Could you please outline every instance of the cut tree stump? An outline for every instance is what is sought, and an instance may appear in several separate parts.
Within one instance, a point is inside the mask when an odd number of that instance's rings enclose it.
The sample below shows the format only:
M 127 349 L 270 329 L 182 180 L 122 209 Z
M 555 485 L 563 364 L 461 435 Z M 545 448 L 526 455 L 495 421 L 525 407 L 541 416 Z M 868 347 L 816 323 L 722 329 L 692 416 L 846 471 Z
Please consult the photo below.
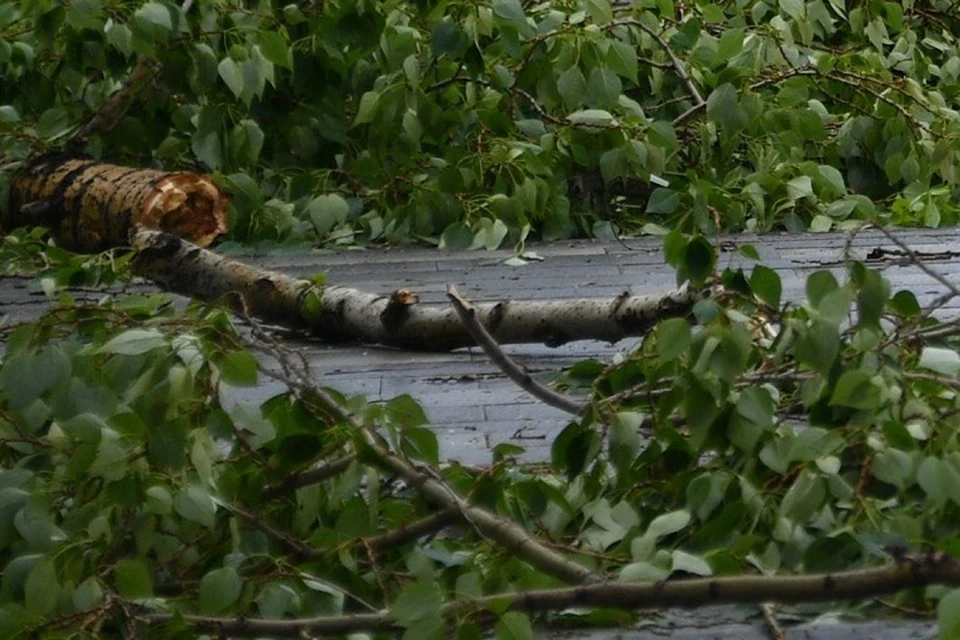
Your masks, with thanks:
M 207 176 L 190 172 L 165 172 L 157 170 L 122 167 L 82 158 L 48 155 L 31 161 L 14 175 L 10 189 L 10 213 L 3 225 L 8 229 L 29 225 L 50 227 L 59 245 L 83 252 L 97 252 L 116 247 L 128 246 L 130 231 L 136 228 L 150 228 L 169 232 L 200 246 L 207 246 L 226 231 L 226 210 L 229 199 Z

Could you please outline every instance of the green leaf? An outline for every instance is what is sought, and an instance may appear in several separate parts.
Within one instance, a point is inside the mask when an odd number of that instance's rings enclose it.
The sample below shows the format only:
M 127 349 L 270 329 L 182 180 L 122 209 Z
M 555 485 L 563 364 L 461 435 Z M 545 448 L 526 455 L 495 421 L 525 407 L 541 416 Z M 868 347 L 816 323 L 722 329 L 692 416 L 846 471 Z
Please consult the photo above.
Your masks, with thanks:
M 557 79 L 557 89 L 567 108 L 575 108 L 583 104 L 586 97 L 586 80 L 583 74 L 577 65 L 574 65 L 565 70 Z
M 277 583 L 270 583 L 260 592 L 256 598 L 257 607 L 262 617 L 278 619 L 289 613 L 295 612 L 299 604 L 300 598 L 297 592 L 291 587 L 285 584 Z
M 419 61 L 415 55 L 410 55 L 405 58 L 402 65 L 407 80 L 411 86 L 415 87 L 419 85 L 420 77 L 420 72 Z
M 191 141 L 191 149 L 195 156 L 209 168 L 215 170 L 219 169 L 223 164 L 223 150 L 220 137 L 216 131 L 212 131 L 204 133 L 198 131 L 193 137 Z
M 842 173 L 835 167 L 827 165 L 819 165 L 818 170 L 819 174 L 828 182 L 838 196 L 846 193 L 846 187 Z
M 601 107 L 611 107 L 617 105 L 619 97 L 622 91 L 622 84 L 618 76 L 612 71 L 608 69 L 598 67 L 591 70 L 587 88 L 588 97 L 590 104 Z
M 524 29 L 527 27 L 526 16 L 523 8 L 519 0 L 493 0 L 492 4 L 492 8 L 494 15 Z
M 717 123 L 734 132 L 740 129 L 743 124 L 739 116 L 742 112 L 739 103 L 737 90 L 732 84 L 724 83 L 712 91 L 707 99 L 706 109 L 708 119 Z
M 98 349 L 96 353 L 105 354 L 130 355 L 141 355 L 167 345 L 167 340 L 163 333 L 155 329 L 129 329 L 113 338 Z
M 403 439 L 403 450 L 405 454 L 412 458 L 426 462 L 434 465 L 439 464 L 439 444 L 436 434 L 433 430 L 426 428 L 405 428 L 402 435 Z
M 443 601 L 443 597 L 437 585 L 433 583 L 416 582 L 406 586 L 389 609 L 389 617 L 404 626 L 409 626 L 418 621 L 425 619 L 440 617 L 440 611 Z
M 636 50 L 625 42 L 618 40 L 612 40 L 605 60 L 610 69 L 621 76 L 627 78 L 636 84 L 638 81 L 638 58 Z
M 775 309 L 779 308 L 781 299 L 782 289 L 781 281 L 779 275 L 773 270 L 762 265 L 756 265 L 751 275 L 750 282 L 751 291 L 761 300 Z
M 713 247 L 707 239 L 698 235 L 687 244 L 684 256 L 683 269 L 686 276 L 696 286 L 702 285 L 713 273 L 716 255 Z
M 914 473 L 914 460 L 910 455 L 898 449 L 891 448 L 879 453 L 874 459 L 871 469 L 873 476 L 882 481 L 893 485 L 899 489 L 906 489 L 909 485 Z
M 35 128 L 36 135 L 40 138 L 51 140 L 59 137 L 65 134 L 68 130 L 70 125 L 69 114 L 63 107 L 56 106 L 46 110 L 41 114 L 36 123 Z
M 19 121 L 20 117 L 15 107 L 8 105 L 2 105 L 0 108 L 0 123 L 9 124 L 15 123 Z
M 104 591 L 99 580 L 95 577 L 91 576 L 82 582 L 74 591 L 72 598 L 74 608 L 81 611 L 92 609 L 102 603 L 104 599 Z
M 174 500 L 174 508 L 178 514 L 187 520 L 197 523 L 209 528 L 213 527 L 215 523 L 216 506 L 211 496 L 201 488 L 193 486 L 178 492 Z
M 682 572 L 704 577 L 713 575 L 713 571 L 709 564 L 701 557 L 687 553 L 681 550 L 675 550 L 671 552 L 671 572 Z
M 806 523 L 820 510 L 827 495 L 827 490 L 825 481 L 819 474 L 805 470 L 800 475 L 784 496 L 780 506 L 780 515 L 798 523 Z
M 353 126 L 371 122 L 377 113 L 380 101 L 380 94 L 376 91 L 366 91 L 361 98 L 357 114 L 353 122 Z
M 599 126 L 607 126 L 612 125 L 615 121 L 614 116 L 607 111 L 596 109 L 587 109 L 572 113 L 567 116 L 567 120 L 571 123 L 576 125 Z
M 692 341 L 692 334 L 689 323 L 685 318 L 670 318 L 661 322 L 655 330 L 658 360 L 661 364 L 674 360 L 687 350 Z
M 960 482 L 960 478 L 950 465 L 938 458 L 930 456 L 924 459 L 917 469 L 917 482 L 935 506 L 940 506 L 948 499 L 957 499 L 955 490 Z
M 230 57 L 226 57 L 218 64 L 218 71 L 219 75 L 236 98 L 240 99 L 244 94 L 245 84 L 245 80 L 243 71 L 238 63 Z
M 221 380 L 226 383 L 235 386 L 253 386 L 257 384 L 258 378 L 258 363 L 256 357 L 248 351 L 238 350 L 229 352 L 218 364 Z
M 475 236 L 473 230 L 468 226 L 461 222 L 454 222 L 446 227 L 442 234 L 440 239 L 439 248 L 449 250 L 456 251 L 470 249 L 473 245 Z
M 125 598 L 136 599 L 151 597 L 153 593 L 153 586 L 149 571 L 141 560 L 132 558 L 125 558 L 117 561 L 113 569 L 114 582 L 118 593 Z
M 936 347 L 923 347 L 918 363 L 918 367 L 924 368 L 948 376 L 956 376 L 960 371 L 960 355 L 955 350 Z
M 137 10 L 133 17 L 140 23 L 150 25 L 163 32 L 170 32 L 173 28 L 172 17 L 170 12 L 167 7 L 160 3 L 156 2 L 147 2 Z
M 821 321 L 815 321 L 811 325 L 803 327 L 799 330 L 796 342 L 795 351 L 798 361 L 810 367 L 824 375 L 828 375 L 839 352 L 840 344 L 839 328 L 834 325 Z
M 131 30 L 127 25 L 115 23 L 110 25 L 109 29 L 106 29 L 107 41 L 110 45 L 122 53 L 124 57 L 128 57 L 134 53 L 132 43 L 133 35 Z
M 527 614 L 515 611 L 510 611 L 503 614 L 499 620 L 496 629 L 496 636 L 497 640 L 533 640 L 534 636 L 531 623 Z
M 230 566 L 210 571 L 204 575 L 200 582 L 198 602 L 201 611 L 209 614 L 218 613 L 226 610 L 239 598 L 242 588 L 242 583 L 236 570 Z
M 262 53 L 267 60 L 279 66 L 292 70 L 293 68 L 293 59 L 289 43 L 285 37 L 280 33 L 276 31 L 262 31 L 259 35 L 259 46 Z
M 645 535 L 651 536 L 655 538 L 660 538 L 681 531 L 690 523 L 691 515 L 687 510 L 678 510 L 656 517 L 649 525 Z
M 645 209 L 647 213 L 654 213 L 671 214 L 675 212 L 679 204 L 679 196 L 676 191 L 663 187 L 659 187 L 653 191 L 648 201 Z
M 813 187 L 811 178 L 808 176 L 799 176 L 788 181 L 786 185 L 787 192 L 789 197 L 794 200 L 812 196 L 813 194 Z
M 805 19 L 805 6 L 803 0 L 779 0 L 779 5 L 782 11 L 795 20 L 801 20 Z
M 625 175 L 625 163 L 621 162 L 621 152 L 619 148 L 614 148 L 607 151 L 600 157 L 599 164 L 601 172 L 601 176 L 606 184 L 617 178 Z
M 818 213 L 811 221 L 809 229 L 812 233 L 824 233 L 830 231 L 833 226 L 834 221 L 829 217 Z
M 877 16 L 867 24 L 863 31 L 871 43 L 878 51 L 883 52 L 885 43 L 890 40 L 888 34 L 883 18 Z M 801 0 L 792 0 L 796 2 Z
M 173 498 L 169 490 L 164 486 L 156 485 L 148 488 L 145 492 L 145 504 L 151 511 L 160 515 L 169 515 L 172 511 Z
M 839 286 L 833 274 L 828 271 L 817 271 L 809 276 L 805 284 L 805 289 L 807 297 L 813 307 L 818 308 L 825 297 L 829 294 L 836 290 Z
M 633 463 L 640 451 L 642 444 L 640 434 L 640 428 L 644 420 L 644 415 L 638 412 L 620 411 L 614 417 L 610 425 L 609 440 L 610 457 L 618 469 L 628 469 Z
M 336 227 L 346 222 L 349 211 L 349 205 L 343 197 L 338 194 L 326 194 L 315 197 L 307 206 L 306 212 L 319 238 L 325 237 Z
M 941 597 L 937 607 L 937 614 L 938 632 L 940 638 L 953 638 L 960 637 L 960 589 L 953 589 Z
M 745 37 L 743 28 L 733 28 L 731 29 L 726 29 L 718 41 L 716 58 L 717 62 L 725 62 L 742 51 Z
M 593 21 L 598 24 L 607 24 L 613 20 L 613 9 L 610 0 L 584 0 L 585 7 L 588 14 Z
M 27 610 L 36 615 L 45 616 L 52 613 L 57 604 L 61 588 L 58 582 L 55 567 L 51 559 L 43 559 L 30 570 L 25 585 L 25 606 Z
M 862 370 L 848 370 L 843 373 L 837 382 L 830 402 L 831 406 L 843 406 L 855 409 L 876 409 L 880 399 L 880 389 L 872 383 L 870 375 Z
M 418 149 L 423 131 L 417 114 L 412 110 L 408 109 L 404 114 L 402 118 L 402 130 L 406 138 Z
M 6 359 L 0 371 L 0 378 L 10 406 L 17 409 L 26 407 L 65 381 L 70 376 L 72 367 L 70 361 L 61 349 L 53 345 L 35 351 L 19 353 Z

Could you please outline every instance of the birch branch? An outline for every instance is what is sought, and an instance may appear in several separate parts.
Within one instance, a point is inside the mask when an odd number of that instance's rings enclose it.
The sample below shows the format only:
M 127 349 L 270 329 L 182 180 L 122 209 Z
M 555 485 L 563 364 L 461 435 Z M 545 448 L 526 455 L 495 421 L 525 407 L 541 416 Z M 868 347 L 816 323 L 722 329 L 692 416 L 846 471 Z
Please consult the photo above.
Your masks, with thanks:
M 471 600 L 458 600 L 443 605 L 439 611 L 445 618 L 483 610 L 554 611 L 572 607 L 598 607 L 630 610 L 672 607 L 693 607 L 711 604 L 780 602 L 785 603 L 811 602 L 868 598 L 933 584 L 960 585 L 960 563 L 951 558 L 929 556 L 902 561 L 878 568 L 794 576 L 745 576 L 637 583 L 605 582 L 573 587 L 491 595 Z M 174 614 L 150 614 L 143 617 L 144 622 L 153 626 L 179 619 L 199 630 L 215 630 L 224 634 L 249 636 L 303 637 L 312 634 L 339 634 L 400 628 L 387 611 L 373 613 L 277 620 L 259 620 L 242 617 L 230 618 Z
M 419 304 L 415 294 L 400 290 L 391 295 L 379 295 L 333 285 L 318 286 L 308 281 L 258 268 L 219 255 L 162 232 L 142 229 L 133 234 L 132 244 L 137 253 L 133 265 L 137 273 L 174 292 L 211 302 L 219 301 L 258 320 L 308 332 L 327 340 L 354 340 L 411 349 L 439 351 L 474 345 L 474 341 L 452 308 L 446 305 Z M 498 343 L 543 343 L 554 347 L 570 341 L 590 339 L 615 342 L 627 337 L 643 335 L 664 318 L 687 315 L 704 293 L 685 286 L 667 293 L 637 296 L 624 293 L 614 298 L 535 301 L 507 301 L 475 305 L 476 316 Z
M 599 575 L 551 548 L 513 521 L 470 503 L 459 495 L 433 469 L 418 467 L 384 447 L 375 427 L 366 425 L 344 408 L 324 389 L 313 382 L 308 362 L 294 363 L 288 353 L 278 352 L 275 356 L 287 374 L 286 384 L 300 395 L 303 401 L 315 408 L 331 415 L 353 428 L 362 440 L 371 462 L 391 471 L 424 497 L 429 503 L 440 511 L 452 512 L 461 520 L 472 526 L 480 535 L 498 544 L 541 571 L 568 584 L 580 584 L 597 582 L 601 579 Z
M 541 384 L 505 353 L 477 318 L 475 309 L 471 303 L 461 297 L 456 287 L 452 284 L 447 287 L 447 295 L 468 332 L 488 357 L 505 375 L 522 389 L 543 402 L 567 412 L 576 415 L 585 409 L 587 405 L 584 401 L 555 391 Z

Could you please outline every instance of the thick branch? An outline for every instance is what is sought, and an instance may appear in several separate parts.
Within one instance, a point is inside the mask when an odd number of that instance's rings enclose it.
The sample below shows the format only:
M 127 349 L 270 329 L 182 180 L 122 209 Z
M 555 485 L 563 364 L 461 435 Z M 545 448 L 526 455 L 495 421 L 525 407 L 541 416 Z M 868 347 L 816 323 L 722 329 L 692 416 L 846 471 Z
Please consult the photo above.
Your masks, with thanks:
M 307 361 L 292 362 L 290 353 L 279 351 L 275 355 L 287 375 L 284 383 L 301 395 L 303 401 L 351 426 L 362 439 L 367 450 L 366 457 L 397 475 L 418 492 L 432 505 L 439 510 L 451 513 L 471 526 L 483 536 L 498 544 L 546 574 L 557 578 L 568 584 L 580 584 L 599 581 L 600 577 L 591 570 L 569 559 L 540 541 L 513 521 L 471 504 L 461 497 L 432 469 L 418 467 L 396 455 L 383 445 L 375 426 L 366 425 L 345 409 L 324 389 L 313 381 Z
M 950 558 L 931 557 L 901 562 L 883 567 L 834 573 L 793 576 L 746 576 L 638 583 L 606 582 L 575 587 L 493 595 L 477 599 L 451 602 L 442 607 L 441 614 L 448 617 L 491 608 L 530 611 L 553 611 L 571 607 L 599 607 L 632 610 L 660 607 L 694 607 L 708 604 L 781 602 L 787 603 L 858 599 L 879 596 L 902 590 L 935 584 L 960 585 L 960 563 Z M 385 611 L 378 613 L 308 618 L 295 620 L 257 620 L 245 618 L 219 618 L 204 616 L 175 616 L 200 630 L 215 630 L 229 635 L 295 637 L 313 634 L 343 634 L 365 630 L 381 630 L 397 626 Z M 175 619 L 173 614 L 152 614 L 144 617 L 147 624 L 161 624 Z
M 429 470 L 419 468 L 385 448 L 377 434 L 348 413 L 320 387 L 311 390 L 331 411 L 338 412 L 344 420 L 356 428 L 380 465 L 392 471 L 413 487 L 429 502 L 439 508 L 457 513 L 480 533 L 540 570 L 569 584 L 595 582 L 601 579 L 593 571 L 569 559 L 542 543 L 513 521 L 471 504 L 462 498 L 437 475 Z
M 175 292 L 209 301 L 224 301 L 236 310 L 262 321 L 308 331 L 328 340 L 355 340 L 421 350 L 448 350 L 475 344 L 450 306 L 418 304 L 412 294 L 384 296 L 331 285 L 318 287 L 308 281 L 257 268 L 215 254 L 173 236 L 142 229 L 134 235 L 132 244 L 138 253 L 133 263 L 136 272 Z M 625 293 L 610 299 L 581 299 L 538 301 L 508 301 L 475 305 L 477 317 L 500 344 L 540 342 L 555 346 L 574 340 L 593 339 L 614 342 L 629 336 L 643 335 L 663 318 L 687 315 L 703 294 L 686 286 L 666 294 L 635 296 Z

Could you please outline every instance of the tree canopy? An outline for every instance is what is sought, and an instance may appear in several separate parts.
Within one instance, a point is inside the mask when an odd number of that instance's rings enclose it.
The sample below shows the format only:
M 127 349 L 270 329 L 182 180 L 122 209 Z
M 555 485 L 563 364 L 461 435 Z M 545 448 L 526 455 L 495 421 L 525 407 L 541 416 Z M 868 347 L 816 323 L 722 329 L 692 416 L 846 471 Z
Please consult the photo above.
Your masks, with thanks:
M 431 241 L 448 247 L 493 246 L 524 239 L 529 231 L 542 238 L 677 228 L 685 230 L 824 230 L 865 219 L 934 226 L 956 222 L 958 50 L 958 21 L 949 0 L 847 3 L 840 0 L 675 3 L 669 0 L 522 2 L 518 0 L 450 1 L 363 0 L 292 3 L 223 1 L 195 3 L 26 0 L 0 3 L 0 186 L 9 181 L 9 171 L 34 150 L 58 148 L 125 85 L 137 96 L 132 109 L 107 115 L 103 134 L 82 141 L 82 151 L 139 166 L 188 167 L 210 172 L 233 193 L 233 237 L 239 241 L 300 240 L 325 243 Z

